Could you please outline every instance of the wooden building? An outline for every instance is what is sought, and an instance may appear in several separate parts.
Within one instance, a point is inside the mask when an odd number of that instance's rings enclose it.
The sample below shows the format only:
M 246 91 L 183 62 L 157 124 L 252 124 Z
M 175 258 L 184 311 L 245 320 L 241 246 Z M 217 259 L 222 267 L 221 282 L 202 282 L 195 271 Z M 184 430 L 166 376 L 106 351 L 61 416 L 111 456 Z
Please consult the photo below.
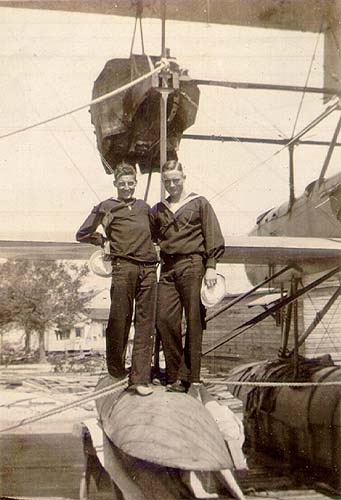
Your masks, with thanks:
M 277 313 L 274 317 L 270 316 L 233 339 L 203 357 L 203 365 L 212 372 L 227 371 L 238 364 L 276 358 L 281 344 L 281 313 Z M 264 311 L 279 298 L 278 294 L 267 293 L 263 291 L 253 295 L 237 304 L 208 322 L 207 327 L 203 340 L 203 352 L 220 340 L 235 328 Z M 310 358 L 330 354 L 335 362 L 341 363 L 341 298 L 339 297 L 315 329 L 309 336 L 300 350 L 301 355 Z M 299 300 L 298 315 L 298 329 L 300 334 L 307 329 L 336 289 L 335 283 L 327 286 L 321 286 Z M 230 302 L 235 299 L 236 295 L 229 295 L 218 305 L 208 310 L 209 314 L 222 308 Z M 291 339 L 289 347 L 293 346 Z

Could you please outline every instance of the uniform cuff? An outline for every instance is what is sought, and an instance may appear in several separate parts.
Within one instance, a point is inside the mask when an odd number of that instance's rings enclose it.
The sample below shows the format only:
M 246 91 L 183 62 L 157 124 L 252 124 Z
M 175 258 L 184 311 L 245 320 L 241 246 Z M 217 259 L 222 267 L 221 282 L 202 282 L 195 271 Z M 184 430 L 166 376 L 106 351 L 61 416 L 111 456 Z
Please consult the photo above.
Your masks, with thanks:
M 206 262 L 206 266 L 205 267 L 207 268 L 211 268 L 215 269 L 216 267 L 216 262 L 214 258 L 208 258 Z

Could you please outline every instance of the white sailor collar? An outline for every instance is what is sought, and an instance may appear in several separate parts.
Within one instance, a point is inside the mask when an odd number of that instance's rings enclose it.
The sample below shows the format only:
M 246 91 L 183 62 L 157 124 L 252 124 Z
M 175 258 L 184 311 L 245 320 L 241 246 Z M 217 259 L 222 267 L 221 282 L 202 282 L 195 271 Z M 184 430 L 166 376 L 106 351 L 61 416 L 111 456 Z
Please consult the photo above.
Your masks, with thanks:
M 177 203 L 172 207 L 169 201 L 171 197 L 168 197 L 164 200 L 161 202 L 174 214 L 176 213 L 188 203 L 193 200 L 199 197 L 201 197 L 201 195 L 192 192 L 187 195 L 184 199 Z

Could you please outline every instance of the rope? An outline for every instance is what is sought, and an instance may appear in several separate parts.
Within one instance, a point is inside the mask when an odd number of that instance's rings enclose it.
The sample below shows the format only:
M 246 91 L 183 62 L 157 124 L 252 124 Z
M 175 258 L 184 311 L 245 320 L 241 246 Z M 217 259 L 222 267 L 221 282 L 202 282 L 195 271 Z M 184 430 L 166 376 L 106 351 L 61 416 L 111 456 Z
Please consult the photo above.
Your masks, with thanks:
M 82 404 L 86 402 L 94 401 L 108 395 L 113 394 L 123 389 L 127 382 L 127 378 L 126 378 L 110 386 L 96 391 L 73 402 L 62 405 L 57 408 L 47 411 L 38 415 L 26 418 L 18 423 L 8 427 L 0 429 L 0 433 L 11 431 L 36 422 L 74 408 L 78 408 Z M 248 381 L 216 381 L 214 382 L 205 382 L 209 386 L 222 385 L 226 386 L 230 385 L 239 386 L 277 387 L 282 387 L 286 386 L 295 387 L 330 386 L 341 386 L 341 381 L 313 382 L 276 382 Z
M 13 131 L 3 135 L 0 135 L 0 140 L 37 127 L 56 120 L 69 115 L 93 105 L 100 103 L 123 92 L 127 90 L 148 78 L 162 69 L 168 67 L 169 63 L 166 59 L 162 59 L 159 65 L 151 71 L 121 87 L 90 101 L 87 103 L 62 113 L 41 121 Z
M 250 381 L 230 381 L 218 381 L 209 383 L 208 385 L 223 385 L 246 386 L 269 387 L 300 387 L 321 386 L 341 386 L 341 381 L 313 382 L 272 382 Z
M 127 381 L 127 377 L 120 381 L 115 383 L 110 386 L 96 391 L 86 396 L 79 398 L 75 401 L 59 406 L 59 407 L 31 417 L 26 418 L 22 420 L 18 423 L 13 425 L 6 428 L 0 429 L 0 433 L 7 432 L 24 426 L 30 424 L 34 423 L 38 421 L 61 413 L 65 411 L 70 409 L 77 408 L 83 403 L 88 402 L 93 400 L 94 401 L 110 394 L 112 394 L 122 389 L 126 385 Z

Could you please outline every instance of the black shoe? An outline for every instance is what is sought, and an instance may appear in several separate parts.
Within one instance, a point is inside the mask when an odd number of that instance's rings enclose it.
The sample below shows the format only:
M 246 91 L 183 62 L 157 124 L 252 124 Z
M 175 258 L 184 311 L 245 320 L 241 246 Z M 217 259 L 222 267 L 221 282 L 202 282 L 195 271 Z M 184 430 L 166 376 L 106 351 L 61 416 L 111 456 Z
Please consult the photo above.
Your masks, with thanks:
M 184 381 L 178 380 L 173 383 L 169 384 L 167 384 L 166 389 L 169 392 L 176 392 L 185 393 L 187 390 L 187 385 Z
M 117 383 L 121 381 L 122 381 L 128 377 L 128 375 L 127 373 L 117 374 L 117 373 L 115 374 L 108 372 L 108 374 L 111 378 L 113 381 L 113 383 Z

